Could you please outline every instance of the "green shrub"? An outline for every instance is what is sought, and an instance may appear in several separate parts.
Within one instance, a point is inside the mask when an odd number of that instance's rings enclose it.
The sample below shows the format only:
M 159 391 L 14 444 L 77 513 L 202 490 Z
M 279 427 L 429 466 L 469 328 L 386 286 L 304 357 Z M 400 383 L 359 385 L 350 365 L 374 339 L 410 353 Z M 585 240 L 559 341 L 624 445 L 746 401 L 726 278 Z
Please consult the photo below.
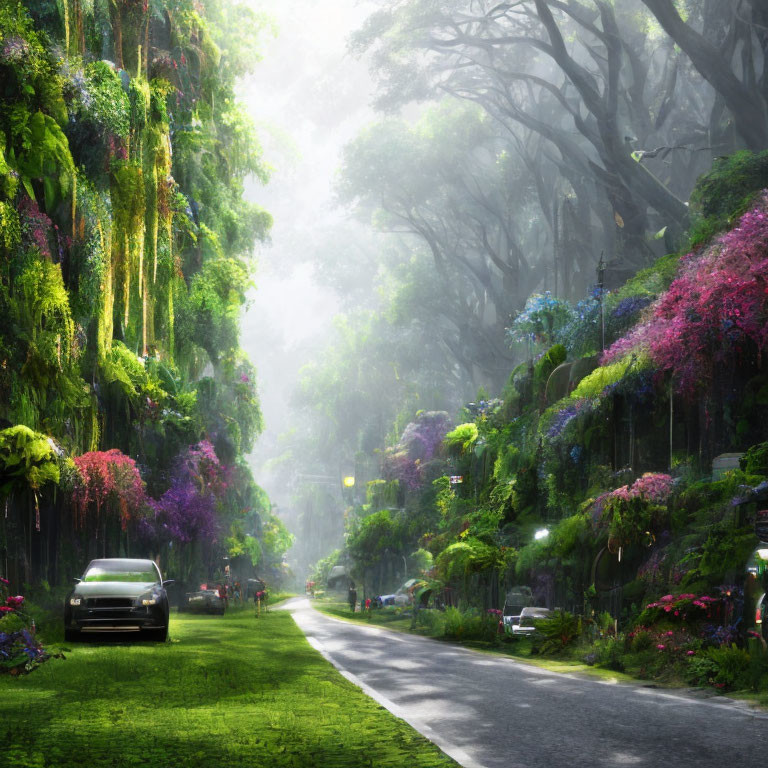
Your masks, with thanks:
M 745 212 L 757 194 L 768 186 L 768 151 L 757 154 L 742 150 L 730 156 L 717 159 L 710 172 L 701 177 L 691 195 L 691 212 L 697 217 L 691 230 L 691 247 L 701 246 L 719 232 L 729 227 L 731 223 Z
M 545 352 L 537 362 L 534 368 L 534 382 L 535 396 L 540 397 L 544 395 L 547 383 L 552 372 L 559 366 L 566 361 L 567 353 L 566 348 L 558 343 Z
M 452 455 L 459 456 L 467 453 L 471 451 L 478 439 L 479 435 L 477 425 L 471 422 L 457 426 L 454 430 L 447 433 L 444 439 L 444 443 L 448 452 Z
M 632 639 L 631 644 L 631 649 L 633 653 L 640 653 L 649 649 L 653 646 L 654 639 L 651 633 L 642 629 L 636 633 Z
M 581 633 L 581 622 L 580 618 L 569 612 L 561 610 L 555 610 L 549 618 L 536 620 L 535 626 L 542 639 L 538 647 L 538 651 L 543 654 L 560 652 L 574 641 Z
M 719 668 L 715 661 L 705 654 L 692 657 L 685 672 L 685 678 L 691 685 L 703 686 L 714 683 Z
M 759 639 L 750 639 L 749 646 L 750 663 L 745 676 L 749 688 L 755 692 L 768 690 L 768 650 Z
M 750 448 L 740 460 L 740 467 L 747 475 L 759 475 L 768 476 L 768 442 L 763 442 Z
M 414 611 L 411 625 L 411 629 L 425 629 L 429 635 L 438 636 L 445 633 L 445 617 L 443 613 L 434 609 L 420 609 Z
M 615 671 L 622 672 L 625 670 L 624 656 L 625 651 L 624 648 L 625 642 L 622 637 L 608 637 L 595 642 L 596 664 L 603 668 Z
M 571 394 L 571 398 L 593 398 L 598 396 L 609 386 L 621 380 L 635 362 L 629 355 L 614 363 L 597 368 L 583 379 Z
M 443 633 L 446 638 L 458 640 L 471 640 L 489 642 L 495 642 L 498 637 L 497 631 L 498 627 L 498 616 L 491 614 L 482 615 L 475 611 L 471 610 L 462 611 L 456 608 L 449 607 L 444 613 L 444 629 Z
M 716 665 L 716 673 L 714 677 L 714 684 L 718 687 L 729 689 L 747 687 L 749 680 L 749 670 L 751 662 L 749 651 L 733 645 L 716 648 L 705 650 L 704 655 Z

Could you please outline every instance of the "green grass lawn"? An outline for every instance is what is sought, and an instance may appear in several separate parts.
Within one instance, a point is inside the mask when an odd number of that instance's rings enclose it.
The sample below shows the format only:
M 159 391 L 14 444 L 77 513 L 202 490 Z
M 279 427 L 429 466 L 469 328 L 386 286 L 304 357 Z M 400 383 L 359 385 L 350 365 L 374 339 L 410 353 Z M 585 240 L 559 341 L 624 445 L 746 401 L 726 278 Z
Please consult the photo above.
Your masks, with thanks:
M 330 768 L 396 766 L 447 768 L 456 764 L 406 724 L 392 716 L 335 671 L 308 643 L 287 612 L 270 611 L 257 620 L 251 608 L 220 616 L 171 615 L 171 641 L 163 644 L 150 642 L 120 643 L 103 641 L 74 644 L 64 660 L 53 659 L 29 675 L 18 678 L 0 676 L 0 764 L 5 768 L 68 768 L 72 766 L 180 768 L 247 768 L 254 765 L 269 768 Z

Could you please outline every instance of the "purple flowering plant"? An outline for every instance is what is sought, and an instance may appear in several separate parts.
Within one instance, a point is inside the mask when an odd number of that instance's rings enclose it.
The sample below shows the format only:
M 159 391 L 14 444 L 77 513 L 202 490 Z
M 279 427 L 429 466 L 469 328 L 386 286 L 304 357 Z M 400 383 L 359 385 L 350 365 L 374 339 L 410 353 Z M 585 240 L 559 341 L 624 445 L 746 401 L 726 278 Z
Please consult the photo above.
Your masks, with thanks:
M 139 526 L 144 539 L 187 543 L 194 540 L 213 541 L 220 534 L 217 508 L 228 485 L 229 472 L 219 460 L 211 443 L 205 440 L 192 447 L 177 461 L 170 487 L 158 500 L 149 499 L 149 513 Z
M 440 411 L 435 412 L 420 412 L 413 421 L 408 424 L 396 446 L 388 450 L 384 460 L 384 468 L 386 479 L 396 479 L 407 488 L 414 490 L 421 486 L 424 481 L 424 466 L 435 458 L 451 425 L 450 419 L 447 413 Z

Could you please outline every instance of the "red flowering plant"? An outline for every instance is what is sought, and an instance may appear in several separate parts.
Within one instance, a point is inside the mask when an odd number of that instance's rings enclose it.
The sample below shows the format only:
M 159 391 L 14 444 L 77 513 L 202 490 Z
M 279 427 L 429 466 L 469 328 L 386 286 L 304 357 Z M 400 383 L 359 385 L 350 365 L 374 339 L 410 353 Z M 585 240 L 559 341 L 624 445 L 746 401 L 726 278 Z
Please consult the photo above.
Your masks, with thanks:
M 765 193 L 756 206 L 742 217 L 737 227 L 718 238 L 702 252 L 691 253 L 681 259 L 678 277 L 647 311 L 644 319 L 631 333 L 614 343 L 603 357 L 602 364 L 615 362 L 629 354 L 646 355 L 658 370 L 671 372 L 679 392 L 690 394 L 711 380 L 716 368 L 750 352 L 760 355 L 768 343 L 768 193 Z
M 115 449 L 102 452 L 89 452 L 73 459 L 77 471 L 74 480 L 73 498 L 77 512 L 77 520 L 80 527 L 85 527 L 90 514 L 95 525 L 107 524 L 103 513 L 107 510 L 112 511 L 119 516 L 121 529 L 126 530 L 129 521 L 144 507 L 146 500 L 144 485 L 134 460 Z
M 24 596 L 12 596 L 9 592 L 9 581 L 0 577 L 0 615 L 20 610 L 24 602 Z
M 598 528 L 606 528 L 609 536 L 609 549 L 630 544 L 634 542 L 653 542 L 654 532 L 662 527 L 667 517 L 667 502 L 672 492 L 673 480 L 670 475 L 659 473 L 646 473 L 632 484 L 623 486 L 600 496 L 592 503 L 593 519 Z

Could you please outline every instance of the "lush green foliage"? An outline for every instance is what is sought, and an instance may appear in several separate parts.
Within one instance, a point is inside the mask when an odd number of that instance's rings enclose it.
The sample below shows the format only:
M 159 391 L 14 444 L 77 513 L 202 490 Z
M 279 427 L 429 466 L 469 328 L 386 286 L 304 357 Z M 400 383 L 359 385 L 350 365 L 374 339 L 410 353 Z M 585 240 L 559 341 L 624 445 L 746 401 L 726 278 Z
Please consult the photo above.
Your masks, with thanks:
M 272 218 L 243 199 L 245 177 L 269 178 L 252 125 L 235 98 L 235 81 L 258 61 L 253 51 L 266 21 L 256 13 L 218 1 L 141 4 L 126 3 L 19 3 L 2 0 L 0 12 L 0 315 L 0 420 L 15 427 L 2 432 L 0 495 L 11 511 L 0 538 L 14 580 L 57 580 L 83 568 L 73 557 L 130 551 L 162 556 L 171 568 L 211 570 L 225 552 L 245 567 L 279 568 L 291 538 L 262 499 L 242 459 L 262 427 L 254 371 L 239 347 L 239 315 L 249 283 L 253 242 L 266 237 Z M 201 543 L 157 534 L 157 510 L 147 507 L 147 496 L 167 500 L 168 493 L 185 496 L 181 507 L 205 534 Z M 195 486 L 177 464 L 205 442 L 228 476 L 216 495 Z M 30 498 L 36 507 L 32 532 L 24 509 Z M 189 526 L 177 519 L 167 530 L 185 531 Z

